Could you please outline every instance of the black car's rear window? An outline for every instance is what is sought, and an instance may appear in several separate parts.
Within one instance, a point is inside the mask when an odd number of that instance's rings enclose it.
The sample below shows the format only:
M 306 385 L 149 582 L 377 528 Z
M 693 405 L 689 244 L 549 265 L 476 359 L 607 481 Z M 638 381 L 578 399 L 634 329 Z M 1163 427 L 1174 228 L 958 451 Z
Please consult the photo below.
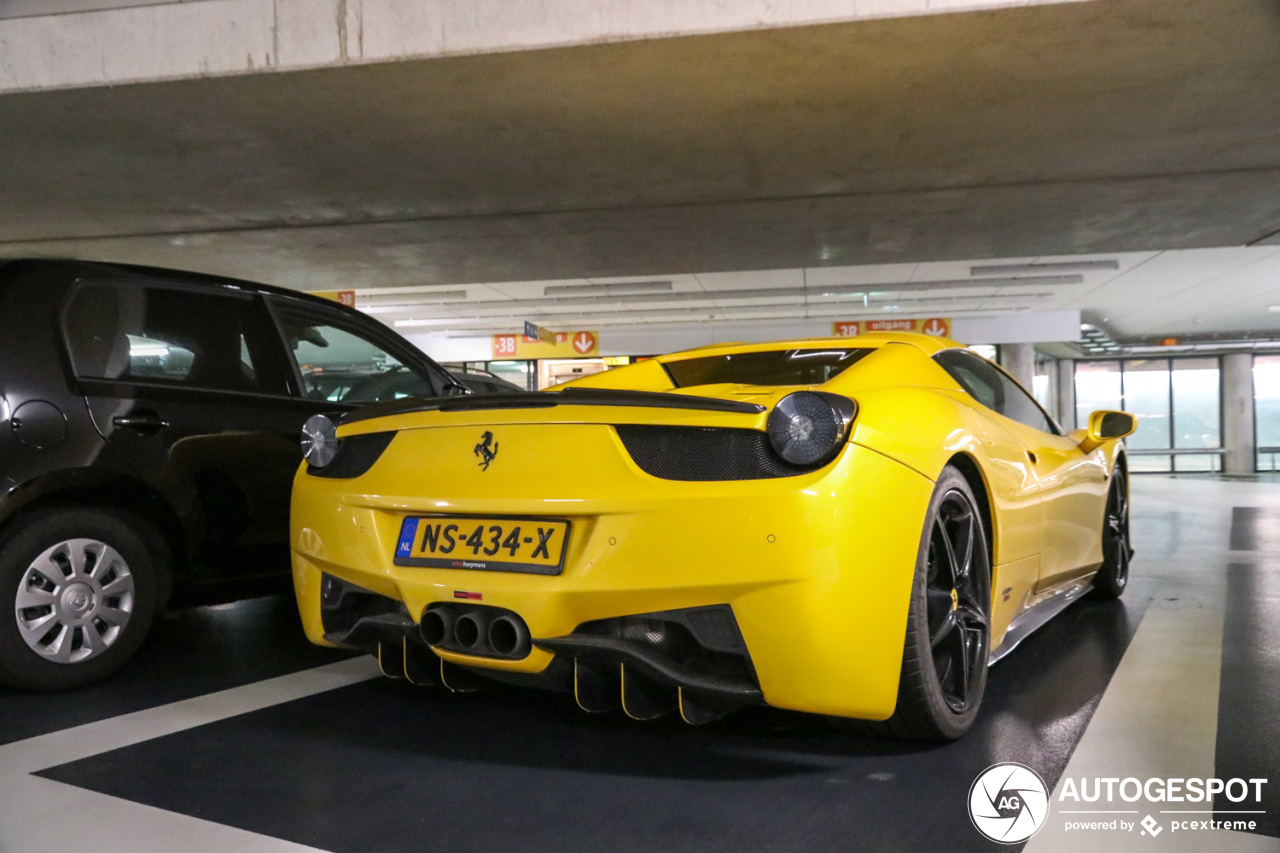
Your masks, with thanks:
M 779 386 L 792 385 L 812 385 L 825 383 L 871 352 L 871 348 L 821 348 L 817 349 L 788 349 L 720 355 L 663 363 L 676 388 L 723 383 Z

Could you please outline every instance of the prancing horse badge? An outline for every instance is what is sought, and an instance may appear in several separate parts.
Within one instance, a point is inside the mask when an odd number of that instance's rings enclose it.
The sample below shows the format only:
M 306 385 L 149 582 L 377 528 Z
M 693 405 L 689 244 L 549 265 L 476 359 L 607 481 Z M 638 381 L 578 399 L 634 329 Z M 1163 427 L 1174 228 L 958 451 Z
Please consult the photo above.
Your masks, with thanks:
M 485 431 L 482 436 L 480 442 L 474 448 L 473 454 L 482 458 L 480 464 L 482 471 L 487 471 L 488 467 L 496 457 L 499 449 L 499 445 L 495 440 L 491 431 Z

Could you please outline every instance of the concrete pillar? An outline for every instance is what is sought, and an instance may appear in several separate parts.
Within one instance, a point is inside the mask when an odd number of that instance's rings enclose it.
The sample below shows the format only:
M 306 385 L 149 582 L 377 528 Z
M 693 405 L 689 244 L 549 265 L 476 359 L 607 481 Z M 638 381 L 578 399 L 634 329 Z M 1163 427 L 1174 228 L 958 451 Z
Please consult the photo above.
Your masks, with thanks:
M 1221 376 L 1223 409 L 1222 413 L 1223 445 L 1226 451 L 1224 463 L 1225 472 L 1231 474 L 1252 474 L 1255 470 L 1254 395 L 1252 374 L 1253 356 L 1247 353 L 1234 353 L 1222 356 Z
M 1033 389 L 1035 366 L 1035 353 L 1034 344 L 1028 343 L 1018 343 L 1016 344 L 1000 344 L 999 349 L 999 357 L 1001 366 L 1029 392 Z
M 1076 421 L 1076 410 L 1074 376 L 1074 359 L 1059 359 L 1055 366 L 1056 377 L 1055 410 L 1054 414 L 1059 424 L 1065 430 L 1070 431 L 1078 428 Z

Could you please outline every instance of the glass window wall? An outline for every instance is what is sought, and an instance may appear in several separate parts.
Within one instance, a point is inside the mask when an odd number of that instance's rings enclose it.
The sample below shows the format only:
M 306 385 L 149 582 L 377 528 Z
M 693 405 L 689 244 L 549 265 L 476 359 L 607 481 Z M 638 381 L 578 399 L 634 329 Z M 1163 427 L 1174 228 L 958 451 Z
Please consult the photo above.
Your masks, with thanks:
M 1075 376 L 1078 425 L 1086 425 L 1091 412 L 1100 409 L 1117 409 L 1133 413 L 1138 421 L 1138 429 L 1127 441 L 1130 469 L 1136 471 L 1220 471 L 1222 466 L 1221 446 L 1220 363 L 1216 357 L 1190 359 L 1131 359 L 1077 363 Z M 1163 450 L 1180 452 L 1159 453 Z
M 1221 447 L 1221 408 L 1220 367 L 1218 358 L 1172 359 L 1171 381 L 1174 445 L 1175 449 L 1204 449 Z M 1174 457 L 1175 471 L 1215 471 L 1221 469 L 1221 456 L 1179 454 Z
M 1257 470 L 1262 471 L 1280 471 L 1280 355 L 1255 356 L 1252 370 L 1253 376 L 1255 408 L 1255 422 L 1257 453 Z

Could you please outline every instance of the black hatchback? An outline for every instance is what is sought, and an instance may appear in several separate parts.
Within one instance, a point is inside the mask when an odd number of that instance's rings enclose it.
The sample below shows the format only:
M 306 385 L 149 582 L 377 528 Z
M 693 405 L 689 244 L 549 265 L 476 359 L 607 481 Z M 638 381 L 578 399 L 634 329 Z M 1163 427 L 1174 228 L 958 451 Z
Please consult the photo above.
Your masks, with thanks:
M 173 596 L 276 576 L 287 579 L 289 568 L 289 504 L 292 479 L 300 463 L 300 429 L 309 416 L 387 399 L 466 393 L 450 375 L 387 327 L 337 303 L 263 285 L 178 271 L 88 262 L 31 260 L 0 262 L 0 683 L 31 689 L 62 689 L 94 682 L 119 669 L 139 647 L 153 618 Z

